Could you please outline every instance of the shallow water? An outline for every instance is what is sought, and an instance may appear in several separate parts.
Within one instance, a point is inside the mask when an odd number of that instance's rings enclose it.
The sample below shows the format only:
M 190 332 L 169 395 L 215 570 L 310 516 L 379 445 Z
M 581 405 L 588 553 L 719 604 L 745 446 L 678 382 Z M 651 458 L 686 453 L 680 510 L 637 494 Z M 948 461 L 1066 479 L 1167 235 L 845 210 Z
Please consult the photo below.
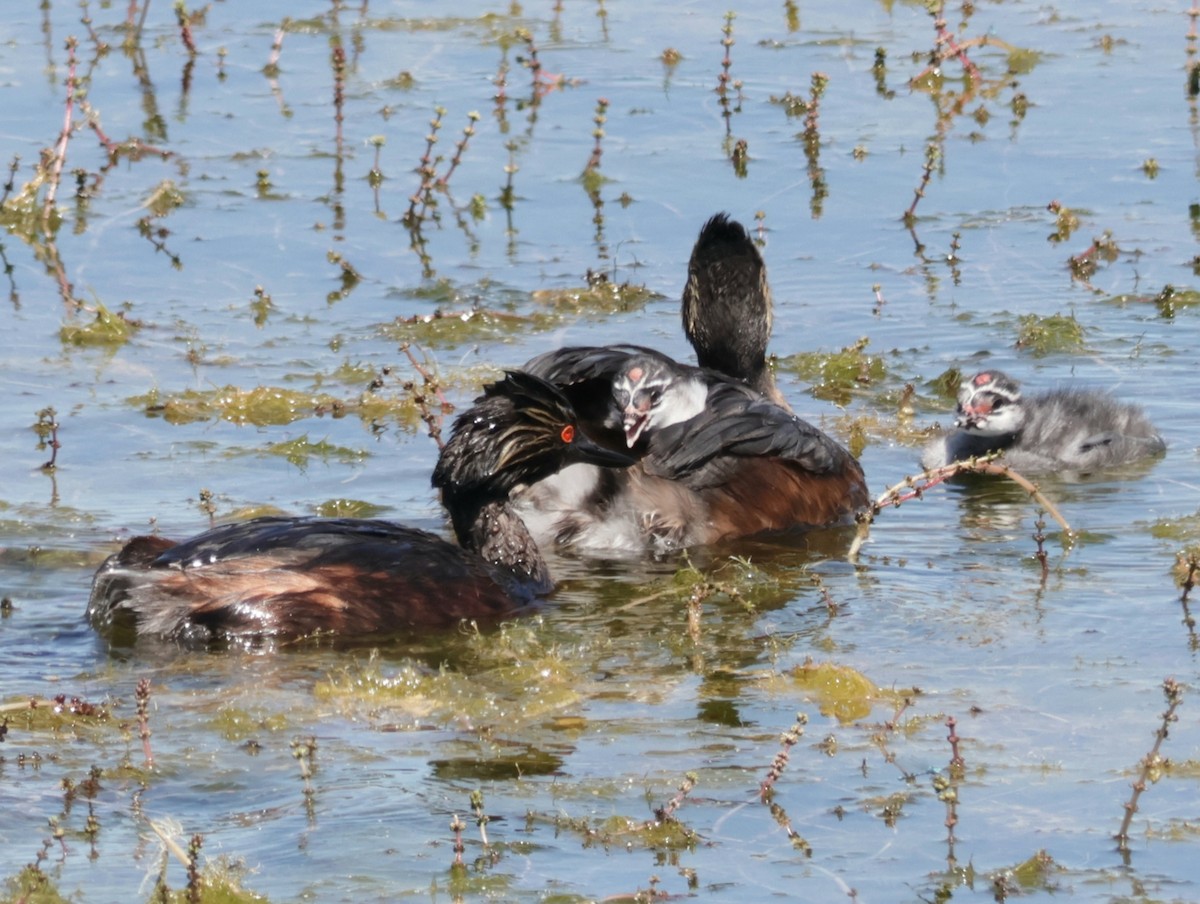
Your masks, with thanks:
M 1170 571 L 1177 551 L 1197 542 L 1196 277 L 1200 116 L 1187 88 L 1189 18 L 1180 6 L 1098 3 L 1077 11 L 1018 1 L 951 8 L 947 27 L 964 41 L 984 34 L 1030 53 L 969 44 L 977 89 L 952 59 L 939 88 L 909 88 L 935 43 L 934 21 L 918 3 L 820 3 L 735 10 L 730 75 L 742 84 L 726 119 L 716 92 L 727 4 L 454 4 L 279 3 L 212 3 L 192 30 L 198 53 L 190 59 L 169 4 L 152 5 L 142 34 L 129 38 L 126 4 L 93 4 L 91 37 L 76 3 L 10 11 L 0 45 L 1 151 L 21 157 L 10 202 L 63 126 L 68 35 L 79 37 L 77 70 L 104 135 L 157 148 L 111 166 L 93 129 L 73 133 L 56 204 L 64 219 L 52 239 L 6 212 L 0 377 L 0 597 L 0 689 L 10 722 L 0 753 L 0 877 L 13 877 L 51 840 L 43 870 L 62 892 L 85 901 L 149 900 L 163 860 L 150 820 L 203 836 L 202 862 L 242 865 L 242 885 L 273 900 L 591 900 L 651 891 L 711 900 L 992 900 L 1002 894 L 1098 901 L 1197 899 L 1195 651 Z M 780 386 L 799 411 L 857 447 L 876 493 L 913 472 L 922 429 L 949 419 L 933 381 L 952 367 L 1001 366 L 1034 387 L 1095 384 L 1142 403 L 1171 443 L 1166 457 L 1141 469 L 1041 487 L 1082 537 L 1071 545 L 1047 522 L 1048 573 L 1034 559 L 1037 507 L 1006 482 L 967 480 L 881 514 L 858 566 L 843 561 L 849 537 L 834 531 L 695 552 L 691 563 L 724 590 L 703 599 L 698 627 L 687 625 L 693 575 L 678 562 L 554 560 L 561 587 L 538 613 L 508 626 L 367 645 L 199 651 L 152 643 L 113 648 L 82 620 L 91 571 L 124 538 L 154 526 L 180 537 L 208 526 L 198 494 L 211 489 L 218 518 L 265 506 L 305 514 L 334 499 L 373 503 L 388 517 L 443 531 L 428 476 L 437 454 L 402 382 L 419 378 L 399 344 L 411 340 L 460 406 L 502 368 L 564 343 L 638 340 L 685 358 L 677 301 L 689 249 L 703 220 L 722 209 L 751 226 L 759 212 L 775 299 Z M 416 252 L 403 221 L 435 109 L 443 106 L 442 174 L 472 110 L 481 117 Z M 1113 842 L 1139 765 L 1160 725 L 1167 676 L 1184 683 L 1184 702 L 1161 751 L 1174 765 L 1140 797 L 1127 858 Z M 884 691 L 869 707 L 854 693 L 840 712 L 792 676 L 808 659 L 863 674 Z M 111 715 L 102 725 L 30 719 L 22 700 L 82 696 Z M 934 779 L 950 774 L 946 718 L 955 717 L 964 761 L 952 844 Z M 868 381 L 822 378 L 807 352 L 835 353 L 867 337 Z M 574 302 L 554 292 L 583 290 L 588 269 L 648 288 L 654 298 Z M 1017 344 L 1028 316 L 1074 318 L 1082 339 L 1064 347 Z M 805 157 L 805 119 L 771 98 L 807 97 L 816 71 L 830 77 L 818 109 L 819 156 Z M 126 342 L 76 342 L 98 303 L 142 324 Z M 599 98 L 607 99 L 598 206 L 582 184 Z M 298 393 L 296 406 L 218 407 L 221 388 Z M 758 792 L 798 712 L 808 720 L 765 806 Z M 32 424 L 52 405 L 62 446 L 52 475 Z M 1067 264 L 1107 232 L 1116 250 L 1084 281 Z M 138 680 L 151 680 L 148 770 L 134 704 Z M 940 154 L 910 230 L 904 222 L 932 140 Z M 347 53 L 339 144 L 331 46 Z M 694 772 L 667 831 L 644 827 Z M 358 414 L 369 381 L 385 367 L 380 407 Z M 101 786 L 68 802 L 61 782 L 82 783 L 96 765 Z M 1057 199 L 1080 219 L 1066 236 L 1046 206 Z M 314 414 L 314 395 L 347 403 L 347 417 Z M 904 384 L 915 385 L 913 422 L 896 415 Z M 455 868 L 453 815 L 463 817 L 464 868 Z M 471 792 L 483 791 L 487 844 L 471 812 Z M 736 138 L 748 142 L 744 177 L 728 159 Z M 263 72 L 285 16 L 277 74 Z M 524 28 L 546 75 L 533 84 Z M 407 317 L 482 312 L 413 326 Z M 187 875 L 171 860 L 166 882 L 180 890 Z M 308 780 L 296 754 L 316 742 Z M 84 170 L 90 198 L 77 198 L 74 170 Z M 1050 865 L 1019 868 L 1043 850 Z

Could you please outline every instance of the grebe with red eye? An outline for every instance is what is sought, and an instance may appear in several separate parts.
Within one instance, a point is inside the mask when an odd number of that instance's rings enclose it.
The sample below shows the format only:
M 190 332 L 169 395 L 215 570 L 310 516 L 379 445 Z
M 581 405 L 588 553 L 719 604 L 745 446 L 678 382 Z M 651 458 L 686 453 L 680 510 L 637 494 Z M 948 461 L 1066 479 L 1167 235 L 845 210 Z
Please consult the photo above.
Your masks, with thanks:
M 605 472 L 583 465 L 572 466 L 519 494 L 514 501 L 539 543 L 590 551 L 659 551 L 770 531 L 826 526 L 846 521 L 869 503 L 863 472 L 851 454 L 817 428 L 794 416 L 778 391 L 765 357 L 774 315 L 764 261 L 746 229 L 723 213 L 705 223 L 692 251 L 682 301 L 683 326 L 701 367 L 687 366 L 649 348 L 629 345 L 563 348 L 538 356 L 524 367 L 558 385 L 571 400 L 591 436 L 616 448 L 628 448 L 640 457 L 639 465 L 622 472 Z
M 381 520 L 267 517 L 221 526 L 179 543 L 155 536 L 135 537 L 101 566 L 95 576 L 86 615 L 102 630 L 203 641 L 215 637 L 301 636 L 319 632 L 346 634 L 393 633 L 414 627 L 452 625 L 462 619 L 487 619 L 512 614 L 551 590 L 552 582 L 541 553 L 508 499 L 513 490 L 577 461 L 603 467 L 624 467 L 634 460 L 627 454 L 597 446 L 577 427 L 575 414 L 558 389 L 531 375 L 512 371 L 457 418 L 433 474 L 460 544 L 456 546 L 429 532 Z
M 931 469 L 976 456 L 1002 451 L 1004 462 L 1020 472 L 1033 474 L 1052 471 L 1084 473 L 1161 454 L 1166 447 L 1162 438 L 1139 407 L 1119 402 L 1107 393 L 1088 389 L 1060 389 L 1025 397 L 1017 381 L 998 370 L 984 370 L 962 383 L 958 393 L 955 430 L 925 446 L 921 458 L 922 467 Z

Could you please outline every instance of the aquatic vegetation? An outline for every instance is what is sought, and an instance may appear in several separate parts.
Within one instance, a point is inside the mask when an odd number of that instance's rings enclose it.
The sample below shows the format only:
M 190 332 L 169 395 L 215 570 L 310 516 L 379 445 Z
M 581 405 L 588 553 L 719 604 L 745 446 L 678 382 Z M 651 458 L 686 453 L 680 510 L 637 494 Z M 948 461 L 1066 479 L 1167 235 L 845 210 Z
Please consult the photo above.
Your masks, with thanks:
M 571 287 L 555 289 L 540 289 L 532 293 L 533 301 L 560 314 L 567 312 L 601 316 L 636 310 L 644 306 L 648 301 L 661 297 L 640 285 L 626 282 L 618 283 L 611 281 L 606 274 L 589 271 L 586 287 Z
M 1167 318 L 1173 317 L 1180 308 L 1192 308 L 1200 306 L 1200 291 L 1187 288 L 1178 288 L 1171 285 L 1167 285 L 1152 299 L 1162 317 Z
M 289 424 L 295 421 L 316 415 L 318 408 L 332 409 L 343 402 L 328 395 L 315 395 L 282 388 L 261 386 L 246 390 L 230 385 L 219 388 L 210 390 L 188 390 L 175 394 L 165 394 L 156 389 L 142 396 L 136 396 L 128 400 L 131 405 L 143 409 L 148 416 L 161 417 L 174 425 L 219 418 L 236 423 L 260 426 Z
M 914 91 L 926 93 L 937 107 L 936 137 L 926 144 L 921 176 L 910 205 L 900 219 L 911 232 L 916 224 L 916 206 L 923 199 L 935 173 L 945 173 L 946 141 L 954 122 L 968 110 L 968 105 L 977 99 L 981 102 L 973 112 L 973 120 L 982 126 L 991 118 L 987 105 L 1005 93 L 1009 93 L 1010 123 L 1015 128 L 1024 117 L 1028 102 L 1021 90 L 1017 76 L 1028 74 L 1044 57 L 1040 52 L 1015 46 L 991 31 L 975 36 L 962 36 L 974 11 L 974 6 L 964 7 L 958 34 L 949 28 L 944 0 L 926 4 L 926 10 L 933 17 L 934 44 L 927 57 L 928 65 L 908 79 L 908 87 Z M 1005 68 L 998 75 L 989 71 L 991 67 L 970 52 L 990 46 L 1005 51 Z M 889 100 L 896 96 L 886 89 L 885 56 L 877 51 L 874 68 L 877 93 Z M 955 91 L 947 86 L 954 84 L 944 68 L 952 62 L 957 62 L 962 73 L 962 91 Z
M 835 717 L 843 725 L 867 718 L 874 706 L 881 703 L 893 704 L 903 696 L 895 691 L 883 692 L 866 676 L 854 668 L 829 662 L 817 663 L 810 659 L 792 669 L 791 676 L 796 686 L 812 696 L 823 715 Z
M 844 405 L 848 404 L 856 393 L 860 393 L 867 387 L 884 379 L 888 373 L 888 368 L 882 355 L 869 353 L 867 349 L 870 343 L 869 338 L 863 337 L 854 344 L 835 352 L 801 352 L 778 359 L 777 366 L 782 370 L 793 373 L 812 384 L 813 397 Z
M 14 700 L 0 704 L 0 711 L 7 729 L 14 732 L 47 733 L 59 736 L 74 736 L 100 729 L 111 730 L 117 728 L 107 706 L 90 702 L 80 696 L 69 696 L 64 693 L 49 699 L 36 697 Z
M 1110 231 L 1105 231 L 1102 235 L 1094 239 L 1088 248 L 1070 257 L 1067 262 L 1068 269 L 1073 279 L 1090 289 L 1099 292 L 1091 284 L 1091 280 L 1103 264 L 1111 264 L 1120 257 L 1121 251 Z
M 410 430 L 420 418 L 417 406 L 410 397 L 390 398 L 377 393 L 364 393 L 355 399 L 345 399 L 325 393 L 311 393 L 279 387 L 260 386 L 249 389 L 228 385 L 210 390 L 187 389 L 177 393 L 166 393 L 155 389 L 146 394 L 129 398 L 127 402 L 151 417 L 158 417 L 177 425 L 219 419 L 242 425 L 281 426 L 312 417 L 356 415 L 365 421 L 393 421 Z
M 208 726 L 228 741 L 241 742 L 254 738 L 264 733 L 279 734 L 290 730 L 290 721 L 285 713 L 275 712 L 262 708 L 253 710 L 231 703 L 222 705 L 208 720 Z
M 0 900 L 7 904 L 70 904 L 73 898 L 64 896 L 59 892 L 52 879 L 35 864 L 29 864 L 14 876 L 8 877 L 5 881 L 5 894 Z
M 136 321 L 127 319 L 124 312 L 112 312 L 102 304 L 96 303 L 94 307 L 94 319 L 83 323 L 65 323 L 60 330 L 60 337 L 63 344 L 79 346 L 97 346 L 115 348 L 127 342 L 142 325 Z
M 1165 540 L 1188 544 L 1195 544 L 1200 541 L 1200 512 L 1188 515 L 1174 516 L 1152 522 L 1149 526 L 1151 536 Z
M 1030 351 L 1033 355 L 1042 356 L 1055 353 L 1074 352 L 1084 349 L 1085 327 L 1072 315 L 1055 314 L 1044 316 L 1029 314 L 1020 316 L 1018 323 L 1018 332 L 1015 344 L 1017 348 Z
M 1056 200 L 1049 203 L 1047 209 L 1055 215 L 1055 231 L 1048 236 L 1047 240 L 1053 242 L 1059 242 L 1068 240 L 1072 233 L 1080 226 L 1079 212 L 1062 204 Z
M 305 470 L 314 459 L 327 463 L 331 461 L 350 462 L 358 462 L 370 454 L 364 450 L 337 446 L 325 440 L 313 442 L 306 433 L 290 440 L 270 443 L 264 448 L 264 454 L 281 456 L 301 470 Z
M 364 707 L 378 716 L 409 719 L 413 728 L 429 722 L 451 724 L 464 719 L 474 723 L 503 723 L 509 730 L 538 721 L 570 705 L 578 703 L 590 681 L 586 673 L 586 664 L 567 651 L 545 644 L 529 625 L 502 625 L 499 635 L 486 635 L 495 644 L 486 648 L 487 663 L 470 676 L 451 669 L 429 670 L 409 661 L 390 667 L 374 655 L 333 671 L 314 686 L 315 697 L 352 713 Z M 519 656 L 511 644 L 519 643 Z
M 315 508 L 315 514 L 321 517 L 372 518 L 379 518 L 389 511 L 389 507 L 368 501 L 342 498 L 327 500 L 318 504 Z
M 1157 293 L 1150 295 L 1139 293 L 1122 293 L 1111 296 L 1107 300 L 1112 303 L 1123 306 L 1128 305 L 1137 306 L 1151 304 L 1155 306 L 1160 317 L 1168 320 L 1174 317 L 1178 311 L 1191 309 L 1200 306 L 1200 290 L 1167 284 Z
M 429 314 L 417 314 L 401 317 L 379 327 L 379 334 L 398 343 L 408 343 L 435 348 L 448 348 L 472 342 L 499 341 L 511 336 L 550 329 L 560 318 L 544 312 L 521 314 L 495 309 L 471 308 L 466 310 L 448 311 L 439 309 Z

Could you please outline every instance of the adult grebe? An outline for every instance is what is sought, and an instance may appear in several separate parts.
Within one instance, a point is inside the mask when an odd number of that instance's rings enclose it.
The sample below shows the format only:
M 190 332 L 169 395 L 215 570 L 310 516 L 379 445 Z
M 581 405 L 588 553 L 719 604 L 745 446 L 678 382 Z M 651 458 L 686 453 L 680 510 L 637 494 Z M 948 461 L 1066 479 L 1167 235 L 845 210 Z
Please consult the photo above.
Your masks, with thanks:
M 202 640 L 216 636 L 297 636 L 320 632 L 363 634 L 453 624 L 462 619 L 488 619 L 512 613 L 552 589 L 552 582 L 541 553 L 508 500 L 513 488 L 541 479 L 573 461 L 616 468 L 632 463 L 631 457 L 593 444 L 580 429 L 570 404 L 555 387 L 531 375 L 511 371 L 457 418 L 433 474 L 461 547 L 425 531 L 381 520 L 268 517 L 218 527 L 179 543 L 155 536 L 135 537 L 102 564 L 94 578 L 87 614 L 94 626 L 109 630 L 135 625 L 137 634 Z
M 642 346 L 571 347 L 543 353 L 525 367 L 559 386 L 572 401 L 591 436 L 615 448 L 627 447 L 641 458 L 638 466 L 612 474 L 589 466 L 572 466 L 519 494 L 514 501 L 538 542 L 592 551 L 669 549 L 769 531 L 837 524 L 869 504 L 863 471 L 852 455 L 818 429 L 795 416 L 779 394 L 765 359 L 773 319 L 771 298 L 764 260 L 743 225 L 720 213 L 705 223 L 691 253 L 682 304 L 683 326 L 702 366 L 688 366 Z

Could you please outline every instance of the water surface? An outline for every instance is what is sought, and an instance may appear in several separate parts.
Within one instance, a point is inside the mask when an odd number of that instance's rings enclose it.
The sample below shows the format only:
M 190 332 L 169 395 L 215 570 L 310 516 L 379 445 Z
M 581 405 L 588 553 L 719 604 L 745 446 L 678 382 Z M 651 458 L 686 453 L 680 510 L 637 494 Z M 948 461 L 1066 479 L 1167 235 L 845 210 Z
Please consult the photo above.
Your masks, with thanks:
M 1170 571 L 1177 552 L 1197 542 L 1196 417 L 1197 104 L 1187 92 L 1191 21 L 1179 5 L 984 3 L 948 9 L 945 21 L 977 72 L 952 58 L 914 87 L 936 43 L 934 20 L 920 3 L 824 3 L 734 8 L 728 104 L 717 94 L 728 3 L 649 4 L 275 3 L 211 3 L 191 26 L 191 55 L 170 4 L 151 4 L 141 32 L 126 26 L 127 4 L 75 4 L 10 10 L 0 52 L 1 150 L 19 160 L 6 198 L 0 378 L 0 591 L 14 606 L 0 621 L 0 687 L 10 720 L 0 762 L 0 876 L 13 877 L 51 840 L 43 870 L 62 893 L 86 901 L 148 900 L 164 861 L 150 823 L 203 841 L 201 862 L 243 868 L 242 885 L 273 900 L 581 900 L 654 893 L 713 900 L 885 901 L 1031 899 L 1184 901 L 1197 898 L 1195 649 Z M 1083 538 L 1068 548 L 1048 521 L 1048 573 L 1035 561 L 1038 509 L 1015 487 L 977 479 L 881 514 L 858 566 L 844 562 L 844 534 L 753 541 L 694 554 L 690 564 L 716 586 L 689 630 L 686 605 L 697 584 L 683 562 L 554 561 L 563 586 L 539 614 L 509 626 L 368 646 L 198 651 L 151 643 L 112 648 L 82 620 L 92 570 L 124 538 L 152 527 L 180 537 L 208 526 L 199 492 L 211 491 L 218 518 L 265 508 L 308 514 L 337 499 L 374 504 L 385 516 L 444 531 L 428 476 L 438 453 L 403 384 L 422 379 L 400 347 L 407 340 L 459 407 L 503 368 L 565 343 L 639 340 L 685 358 L 677 301 L 691 244 L 705 219 L 721 209 L 760 229 L 775 294 L 779 384 L 797 409 L 857 449 L 875 493 L 912 474 L 923 429 L 949 420 L 936 380 L 952 368 L 1003 367 L 1033 387 L 1096 385 L 1143 404 L 1171 443 L 1165 458 L 1137 471 L 1041 485 Z M 25 215 L 15 199 L 62 128 L 71 35 L 88 110 L 77 105 L 51 231 L 37 225 L 44 186 Z M 1112 839 L 1163 712 L 1165 678 L 1184 683 L 1184 703 L 1161 752 L 1173 765 L 1141 798 L 1125 856 Z M 436 110 L 441 175 L 473 111 L 476 130 L 418 235 L 403 224 Z M 839 710 L 794 677 L 808 660 L 866 676 L 883 691 L 872 702 Z M 110 714 L 105 723 L 32 721 L 23 700 L 80 696 Z M 865 339 L 863 382 L 821 375 L 819 360 Z M 100 304 L 141 324 L 125 341 L 98 342 L 87 331 Z M 799 712 L 808 720 L 765 805 L 759 789 Z M 591 270 L 651 292 L 578 301 Z M 597 194 L 582 180 L 601 98 L 606 100 Z M 51 406 L 61 427 L 55 472 L 31 425 Z M 152 769 L 146 769 L 134 689 L 149 678 Z M 829 77 L 808 142 L 804 109 L 817 71 Z M 958 821 L 950 838 L 937 782 L 953 775 Z M 1099 238 L 1109 251 L 1088 274 L 1069 265 Z M 951 771 L 946 718 L 955 718 L 965 770 Z M 931 143 L 938 153 L 913 217 L 906 221 Z M 139 143 L 113 163 L 87 117 L 113 142 Z M 101 784 L 68 800 L 62 782 L 83 783 L 97 766 Z M 453 815 L 463 817 L 464 865 L 455 868 Z M 229 404 L 258 389 L 290 403 Z M 912 420 L 896 413 L 905 383 L 914 387 Z M 483 792 L 485 844 L 469 796 Z M 188 878 L 172 859 L 165 880 L 179 890 Z M 300 774 L 309 739 L 315 742 L 311 777 Z M 674 822 L 650 825 L 675 796 Z M 1078 217 L 1059 224 L 1051 201 Z M 746 141 L 744 172 L 730 157 Z

